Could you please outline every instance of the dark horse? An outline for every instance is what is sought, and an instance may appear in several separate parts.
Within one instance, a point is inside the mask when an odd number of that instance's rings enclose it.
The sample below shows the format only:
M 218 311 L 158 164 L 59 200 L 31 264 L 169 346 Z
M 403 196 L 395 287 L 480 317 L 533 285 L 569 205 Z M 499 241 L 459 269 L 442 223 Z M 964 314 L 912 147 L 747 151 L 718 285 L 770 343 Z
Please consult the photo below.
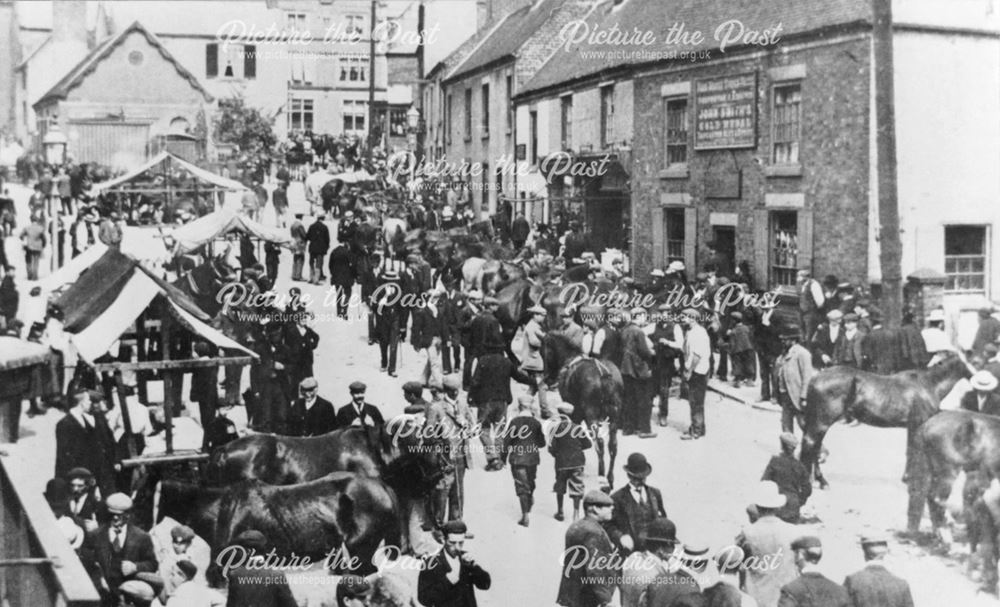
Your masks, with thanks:
M 574 405 L 574 410 L 571 419 L 576 423 L 584 424 L 592 431 L 598 462 L 598 475 L 605 476 L 604 453 L 604 441 L 597 430 L 604 421 L 608 423 L 608 438 L 607 445 L 609 457 L 607 472 L 608 484 L 613 486 L 615 461 L 617 454 L 617 432 L 623 400 L 623 381 L 619 369 L 611 362 L 582 357 L 579 349 L 564 336 L 556 333 L 549 333 L 542 339 L 542 355 L 546 371 L 546 381 L 550 384 L 557 382 L 560 395 L 563 401 Z
M 819 467 L 818 458 L 824 436 L 832 425 L 842 418 L 852 419 L 877 427 L 907 427 L 907 476 L 912 462 L 913 438 L 917 429 L 939 410 L 940 399 L 949 393 L 958 381 L 971 375 L 970 368 L 962 356 L 956 353 L 939 354 L 940 361 L 928 368 L 882 376 L 848 367 L 839 366 L 823 370 L 812 379 L 808 388 L 804 432 L 800 460 L 814 472 L 816 479 L 825 489 L 828 485 Z
M 401 534 L 395 495 L 379 480 L 347 472 L 335 472 L 312 481 L 286 486 L 274 486 L 255 481 L 245 481 L 223 488 L 202 488 L 165 480 L 159 489 L 158 513 L 189 524 L 197 533 L 208 540 L 216 556 L 241 533 L 253 529 L 263 532 L 278 555 L 304 556 L 322 560 L 343 545 L 351 557 L 358 559 L 358 570 L 365 574 L 374 571 L 373 557 L 380 543 L 390 546 L 400 546 Z
M 387 423 L 386 432 L 377 440 L 372 440 L 362 428 L 347 428 L 316 437 L 301 438 L 264 434 L 246 436 L 226 444 L 214 451 L 205 470 L 205 480 L 209 485 L 224 486 L 246 480 L 255 480 L 274 485 L 289 485 L 311 481 L 336 471 L 347 471 L 371 478 L 380 478 L 394 490 L 403 508 L 398 513 L 401 519 L 409 518 L 415 506 L 440 479 L 443 465 L 438 450 L 416 448 L 420 440 L 407 418 L 396 418 Z
M 209 316 L 214 317 L 222 310 L 223 303 L 219 301 L 218 294 L 222 288 L 236 278 L 235 268 L 240 267 L 233 259 L 234 248 L 228 247 L 222 253 L 196 266 L 188 272 L 178 277 L 172 284 L 187 295 Z

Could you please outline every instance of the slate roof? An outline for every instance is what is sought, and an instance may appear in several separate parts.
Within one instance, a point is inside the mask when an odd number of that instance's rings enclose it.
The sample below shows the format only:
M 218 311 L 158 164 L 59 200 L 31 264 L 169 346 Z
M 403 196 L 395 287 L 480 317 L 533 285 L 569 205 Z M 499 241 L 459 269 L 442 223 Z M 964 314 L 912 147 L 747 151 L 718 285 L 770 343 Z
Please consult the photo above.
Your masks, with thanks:
M 796 35 L 837 25 L 856 23 L 871 23 L 870 0 L 628 0 L 613 10 L 609 0 L 586 19 L 590 33 L 600 30 L 609 31 L 614 26 L 626 33 L 651 31 L 657 41 L 650 46 L 576 43 L 568 51 L 563 45 L 519 92 L 519 97 L 564 83 L 618 69 L 668 61 L 639 56 L 623 57 L 610 53 L 596 57 L 594 51 L 672 51 L 711 50 L 712 59 L 723 57 L 715 36 L 717 28 L 732 20 L 737 20 L 748 30 L 764 30 L 781 24 L 780 40 Z M 665 44 L 668 32 L 675 23 L 683 24 L 685 32 L 701 31 L 705 40 L 700 44 Z M 740 46 L 737 42 L 726 48 L 729 55 Z M 690 63 L 686 58 L 677 62 Z
M 469 56 L 445 78 L 451 80 L 474 71 L 502 59 L 514 57 L 518 51 L 567 0 L 537 0 L 532 5 L 522 8 L 507 15 Z
M 463 42 L 448 55 L 432 67 L 427 73 L 428 77 L 432 76 L 436 71 L 446 75 L 468 57 L 471 52 L 490 34 L 497 24 L 493 24 L 484 26 Z
M 213 99 L 211 95 L 194 75 L 183 66 L 165 47 L 160 40 L 140 23 L 136 21 L 113 37 L 106 40 L 96 47 L 78 64 L 73 68 L 33 105 L 37 105 L 52 99 L 63 99 L 90 74 L 95 70 L 99 63 L 106 58 L 123 43 L 126 38 L 134 32 L 139 32 L 144 36 L 150 45 L 157 49 L 161 56 L 167 61 L 172 64 L 179 74 L 184 78 L 209 101 Z

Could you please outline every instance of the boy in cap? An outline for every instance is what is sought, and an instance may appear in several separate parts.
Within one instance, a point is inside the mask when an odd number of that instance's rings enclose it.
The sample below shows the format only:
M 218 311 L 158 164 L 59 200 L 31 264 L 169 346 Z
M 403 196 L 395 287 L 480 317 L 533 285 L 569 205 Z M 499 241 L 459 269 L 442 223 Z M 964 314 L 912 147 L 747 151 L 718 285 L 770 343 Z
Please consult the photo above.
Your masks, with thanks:
M 586 459 L 584 451 L 592 446 L 586 431 L 581 425 L 574 423 L 570 417 L 574 409 L 573 405 L 568 403 L 560 403 L 557 407 L 559 414 L 558 420 L 550 435 L 548 451 L 554 457 L 555 475 L 555 483 L 553 488 L 557 498 L 557 510 L 553 518 L 559 521 L 564 521 L 563 507 L 565 495 L 568 491 L 573 504 L 573 521 L 578 520 L 580 504 L 584 489 L 583 474 Z
M 798 578 L 782 587 L 778 607 L 852 607 L 851 600 L 845 588 L 822 575 L 818 570 L 818 564 L 822 557 L 822 545 L 820 539 L 814 536 L 804 536 L 795 540 L 791 546 L 795 556 L 795 564 L 801 574 Z
M 843 334 L 834 347 L 833 365 L 860 368 L 863 362 L 863 354 L 862 345 L 864 334 L 859 327 L 859 316 L 852 311 L 843 316 L 844 329 Z
M 755 353 L 751 337 L 751 328 L 741 312 L 735 311 L 730 314 L 733 323 L 727 332 L 727 339 L 733 366 L 733 386 L 738 388 L 743 381 L 748 387 L 752 385 L 756 374 Z
M 106 597 L 117 595 L 119 587 L 126 581 L 135 579 L 139 573 L 156 573 L 158 565 L 152 540 L 147 533 L 129 522 L 133 505 L 132 499 L 122 493 L 113 493 L 106 498 L 105 505 L 110 521 L 88 534 L 80 551 L 81 561 L 88 569 L 97 586 Z
M 851 599 L 853 607 L 913 607 L 913 600 L 909 585 L 905 580 L 894 575 L 887 570 L 884 564 L 884 558 L 888 551 L 888 541 L 883 535 L 873 534 L 861 538 L 861 545 L 866 563 L 863 569 L 846 577 L 844 585 Z M 995 593 L 995 585 L 986 591 Z M 992 577 L 996 578 L 995 568 Z
M 426 558 L 418 577 L 418 585 L 417 600 L 426 607 L 442 607 L 461 606 L 472 607 L 476 606 L 475 589 L 488 590 L 491 586 L 491 576 L 469 556 L 465 549 L 465 542 L 467 538 L 467 528 L 464 522 L 456 520 L 443 525 L 444 540 L 442 550 Z
M 772 481 L 777 484 L 780 493 L 786 497 L 786 503 L 776 515 L 787 523 L 798 524 L 800 516 L 800 509 L 811 495 L 812 486 L 808 470 L 795 456 L 795 450 L 798 442 L 795 434 L 784 432 L 780 436 L 781 453 L 771 458 L 762 476 L 761 481 Z M 756 517 L 752 512 L 751 517 Z
M 510 421 L 502 437 L 501 458 L 510 464 L 515 487 L 515 492 L 519 500 L 522 516 L 518 524 L 525 527 L 529 526 L 529 514 L 533 505 L 533 495 L 538 464 L 540 463 L 539 449 L 546 446 L 544 433 L 540 423 L 533 415 L 533 397 L 521 394 L 518 398 L 518 414 Z
M 617 567 L 612 566 L 614 547 L 603 525 L 611 520 L 615 504 L 609 496 L 599 490 L 592 490 L 584 496 L 584 517 L 572 523 L 566 531 L 560 582 L 556 603 L 565 607 L 599 607 L 610 603 L 615 592 Z
M 151 585 L 145 582 L 138 580 L 129 580 L 121 585 L 119 591 L 121 603 L 113 603 L 118 607 L 151 607 L 156 597 L 155 591 Z

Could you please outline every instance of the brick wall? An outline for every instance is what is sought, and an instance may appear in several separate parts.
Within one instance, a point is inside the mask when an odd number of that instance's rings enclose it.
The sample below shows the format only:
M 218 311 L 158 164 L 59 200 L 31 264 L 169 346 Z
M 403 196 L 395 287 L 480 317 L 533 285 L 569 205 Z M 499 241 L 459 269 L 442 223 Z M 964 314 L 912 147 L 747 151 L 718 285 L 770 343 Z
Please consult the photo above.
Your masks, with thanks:
M 803 193 L 805 211 L 813 212 L 813 272 L 818 276 L 835 273 L 841 280 L 864 281 L 867 269 L 869 154 L 869 42 L 865 39 L 846 40 L 813 48 L 787 49 L 723 66 L 702 62 L 682 71 L 636 78 L 634 96 L 634 156 L 632 182 L 634 268 L 640 276 L 663 263 L 654 259 L 653 224 L 661 220 L 659 213 L 662 193 L 688 194 L 697 214 L 697 263 L 699 271 L 707 255 L 704 243 L 712 237 L 711 212 L 736 213 L 736 261 L 747 259 L 754 265 L 755 251 L 759 257 L 761 244 L 755 249 L 755 221 L 762 221 L 766 194 Z M 756 70 L 758 74 L 757 121 L 757 148 L 694 152 L 694 79 L 744 73 Z M 772 84 L 767 73 L 770 68 L 804 63 L 807 75 L 801 81 L 801 130 L 799 155 L 802 177 L 767 177 L 764 170 L 770 165 Z M 688 179 L 663 179 L 665 133 L 661 85 L 689 81 L 693 91 L 688 97 L 689 116 Z M 740 199 L 706 199 L 705 193 L 722 174 L 742 170 Z

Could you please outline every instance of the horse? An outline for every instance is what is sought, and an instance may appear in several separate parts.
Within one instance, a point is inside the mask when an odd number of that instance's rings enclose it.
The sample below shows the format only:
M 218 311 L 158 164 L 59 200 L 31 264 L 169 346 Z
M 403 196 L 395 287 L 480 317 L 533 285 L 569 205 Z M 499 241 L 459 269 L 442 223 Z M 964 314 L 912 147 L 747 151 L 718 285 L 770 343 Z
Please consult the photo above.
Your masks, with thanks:
M 178 277 L 172 284 L 187 295 L 209 316 L 214 317 L 222 310 L 223 302 L 218 301 L 217 295 L 224 286 L 236 279 L 236 270 L 241 267 L 237 259 L 238 248 L 229 244 L 224 251 L 201 264 L 196 266 L 188 272 Z
M 606 421 L 608 425 L 607 451 L 608 457 L 607 478 L 609 485 L 614 486 L 614 467 L 617 454 L 617 434 L 624 394 L 623 380 L 618 367 L 609 361 L 583 357 L 578 348 L 563 335 L 556 333 L 548 333 L 543 337 L 541 352 L 544 363 L 547 384 L 557 384 L 562 400 L 573 405 L 574 409 L 571 419 L 575 423 L 585 424 L 593 434 L 598 463 L 598 475 L 605 476 L 604 454 L 605 450 L 604 440 L 600 437 L 599 426 Z
M 278 555 L 308 556 L 313 559 L 324 559 L 343 545 L 363 575 L 374 571 L 373 558 L 380 544 L 399 547 L 402 539 L 397 501 L 392 491 L 380 480 L 347 472 L 334 472 L 315 480 L 286 486 L 274 486 L 256 481 L 245 481 L 223 488 L 203 488 L 179 482 L 161 482 L 159 491 L 158 514 L 191 524 L 192 528 L 210 544 L 216 556 L 242 532 L 253 529 L 263 532 Z
M 387 257 L 394 257 L 405 249 L 405 241 L 407 233 L 407 224 L 405 219 L 394 217 L 387 217 L 383 219 L 382 228 L 382 236 Z
M 940 399 L 949 393 L 960 380 L 972 376 L 970 368 L 962 356 L 955 352 L 936 356 L 928 368 L 897 373 L 888 377 L 848 367 L 838 366 L 822 370 L 810 381 L 804 413 L 805 421 L 800 459 L 813 473 L 823 489 L 829 486 L 819 467 L 818 458 L 825 434 L 834 423 L 844 417 L 877 427 L 907 427 L 907 473 L 909 473 L 915 431 L 939 410 Z

